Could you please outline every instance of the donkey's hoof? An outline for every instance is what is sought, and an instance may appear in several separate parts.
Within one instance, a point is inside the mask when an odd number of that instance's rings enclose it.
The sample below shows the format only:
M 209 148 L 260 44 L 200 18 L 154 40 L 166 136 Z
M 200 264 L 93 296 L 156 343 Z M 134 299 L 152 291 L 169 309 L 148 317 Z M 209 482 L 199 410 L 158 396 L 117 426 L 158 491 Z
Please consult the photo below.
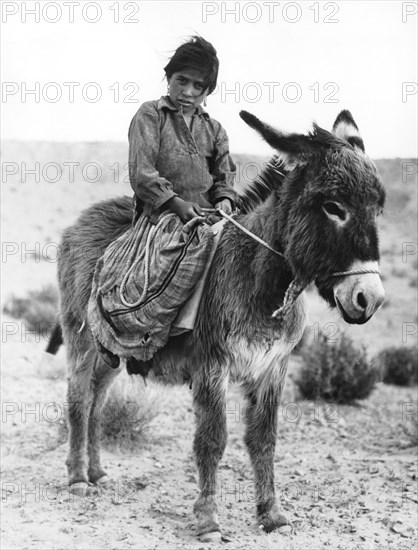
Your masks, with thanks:
M 85 498 L 95 493 L 94 488 L 91 483 L 80 481 L 82 482 L 77 482 L 70 485 L 69 488 L 69 492 L 74 495 L 80 497 Z
M 220 543 L 222 539 L 221 532 L 219 531 L 214 531 L 210 532 L 198 535 L 198 537 L 199 541 L 207 543 Z
M 112 482 L 111 478 L 107 475 L 104 475 L 102 476 L 93 483 L 98 486 L 99 486 L 104 489 L 111 487 Z
M 277 514 L 267 515 L 262 518 L 259 518 L 259 529 L 267 533 L 269 533 L 275 530 L 279 531 L 281 534 L 285 534 L 291 531 L 291 527 L 286 517 L 281 514 Z

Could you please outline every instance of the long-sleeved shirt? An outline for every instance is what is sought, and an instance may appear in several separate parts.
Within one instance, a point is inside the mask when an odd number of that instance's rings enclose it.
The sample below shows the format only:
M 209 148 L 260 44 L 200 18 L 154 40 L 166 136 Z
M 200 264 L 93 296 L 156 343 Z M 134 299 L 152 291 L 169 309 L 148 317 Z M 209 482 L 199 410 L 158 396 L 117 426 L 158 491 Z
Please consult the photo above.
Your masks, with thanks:
M 178 196 L 185 201 L 196 202 L 202 207 L 210 207 L 220 200 L 227 198 L 231 200 L 233 204 L 237 202 L 237 195 L 233 188 L 233 182 L 236 170 L 235 165 L 230 155 L 228 137 L 223 127 L 199 106 L 194 114 L 191 129 L 187 125 L 182 113 L 175 107 L 168 96 L 163 96 L 159 100 L 144 102 L 132 120 L 129 130 L 129 173 L 131 185 L 145 213 L 155 220 L 163 204 L 174 196 Z

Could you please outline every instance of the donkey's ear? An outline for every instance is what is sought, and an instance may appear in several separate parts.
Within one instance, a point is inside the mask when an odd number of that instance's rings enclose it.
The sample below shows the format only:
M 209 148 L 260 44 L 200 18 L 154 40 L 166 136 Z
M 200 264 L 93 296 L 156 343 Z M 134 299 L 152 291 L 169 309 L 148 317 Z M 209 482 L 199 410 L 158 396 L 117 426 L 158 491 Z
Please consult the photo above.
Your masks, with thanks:
M 246 111 L 240 111 L 239 115 L 250 127 L 254 129 L 263 137 L 266 142 L 278 152 L 279 159 L 284 163 L 285 167 L 288 171 L 292 170 L 298 165 L 304 163 L 306 155 L 310 152 L 311 148 L 307 137 L 299 134 L 285 134 L 260 121 L 257 117 Z
M 338 138 L 346 141 L 352 145 L 359 148 L 364 152 L 365 150 L 363 139 L 362 139 L 358 128 L 349 110 L 342 110 L 338 116 L 333 126 L 332 132 Z

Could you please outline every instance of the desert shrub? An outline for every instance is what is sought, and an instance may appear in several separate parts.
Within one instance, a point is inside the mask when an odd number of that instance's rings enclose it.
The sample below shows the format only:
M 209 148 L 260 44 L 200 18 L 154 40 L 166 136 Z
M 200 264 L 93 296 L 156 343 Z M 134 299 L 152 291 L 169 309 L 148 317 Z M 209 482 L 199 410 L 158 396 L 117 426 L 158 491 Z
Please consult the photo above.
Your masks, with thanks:
M 108 397 L 101 414 L 101 436 L 102 444 L 108 448 L 122 450 L 132 450 L 136 448 L 147 439 L 151 421 L 158 415 L 160 406 L 160 391 L 154 387 L 145 387 L 141 377 L 136 375 L 130 377 L 124 370 L 114 382 L 109 391 Z M 64 442 L 68 437 L 68 410 L 66 410 L 64 420 L 59 426 L 59 439 Z
M 380 369 L 383 382 L 387 384 L 392 384 L 404 386 L 415 384 L 418 382 L 418 371 L 417 350 L 412 347 L 398 346 L 400 347 L 390 347 L 385 349 L 379 353 L 375 360 Z
M 318 340 L 302 350 L 301 356 L 302 364 L 297 383 L 302 396 L 307 399 L 321 399 L 338 403 L 352 403 L 356 400 L 366 398 L 372 391 L 378 378 L 378 372 L 374 364 L 368 360 L 364 346 L 357 348 L 349 337 L 343 332 L 337 343 L 331 343 L 328 336 L 320 331 Z
M 109 390 L 109 395 L 102 412 L 102 440 L 105 445 L 127 449 L 135 447 L 146 438 L 150 423 L 158 413 L 159 407 L 157 390 L 150 386 L 146 388 L 142 379 L 139 375 L 130 376 L 124 371 L 118 377 Z
M 21 297 L 11 296 L 5 304 L 3 308 L 3 312 L 15 318 L 24 319 L 27 324 L 26 329 L 44 334 L 51 331 L 57 319 L 58 305 L 58 289 L 53 284 L 42 287 L 40 290 L 32 290 L 28 292 L 26 297 Z

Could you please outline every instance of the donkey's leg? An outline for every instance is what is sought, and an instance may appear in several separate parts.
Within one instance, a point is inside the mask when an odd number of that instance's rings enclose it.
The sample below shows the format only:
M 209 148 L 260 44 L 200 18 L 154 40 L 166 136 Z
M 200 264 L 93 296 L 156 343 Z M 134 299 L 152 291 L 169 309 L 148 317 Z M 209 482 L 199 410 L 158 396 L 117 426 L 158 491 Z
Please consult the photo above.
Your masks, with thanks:
M 274 486 L 274 456 L 277 434 L 277 416 L 283 383 L 276 385 L 269 381 L 258 381 L 256 386 L 245 388 L 247 401 L 245 442 L 250 456 L 255 476 L 257 511 L 257 520 L 267 533 L 287 524 L 287 519 L 279 513 Z
M 69 450 L 68 457 L 66 462 L 67 466 L 70 486 L 75 486 L 75 484 L 88 484 L 87 465 L 87 443 L 88 421 L 93 400 L 93 389 L 92 382 L 95 357 L 95 352 L 91 348 L 82 353 L 71 353 L 71 349 L 68 350 L 68 357 L 70 370 L 69 374 L 67 398 L 68 402 L 69 438 Z M 78 488 L 73 492 L 78 492 Z
M 220 541 L 221 533 L 218 517 L 218 509 L 216 500 L 218 464 L 224 452 L 227 441 L 226 412 L 226 402 L 227 376 L 221 375 L 218 380 L 201 384 L 196 384 L 194 395 L 194 402 L 196 417 L 196 429 L 194 441 L 194 451 L 199 472 L 199 482 L 200 494 L 194 506 L 194 512 L 197 519 L 197 530 L 199 538 L 203 541 Z
M 88 478 L 90 482 L 104 486 L 110 481 L 106 473 L 101 466 L 100 455 L 100 438 L 101 432 L 100 428 L 101 414 L 107 397 L 108 389 L 116 377 L 121 371 L 121 367 L 114 369 L 105 364 L 98 355 L 94 370 L 93 402 L 91 407 L 88 428 L 88 453 L 89 459 Z

